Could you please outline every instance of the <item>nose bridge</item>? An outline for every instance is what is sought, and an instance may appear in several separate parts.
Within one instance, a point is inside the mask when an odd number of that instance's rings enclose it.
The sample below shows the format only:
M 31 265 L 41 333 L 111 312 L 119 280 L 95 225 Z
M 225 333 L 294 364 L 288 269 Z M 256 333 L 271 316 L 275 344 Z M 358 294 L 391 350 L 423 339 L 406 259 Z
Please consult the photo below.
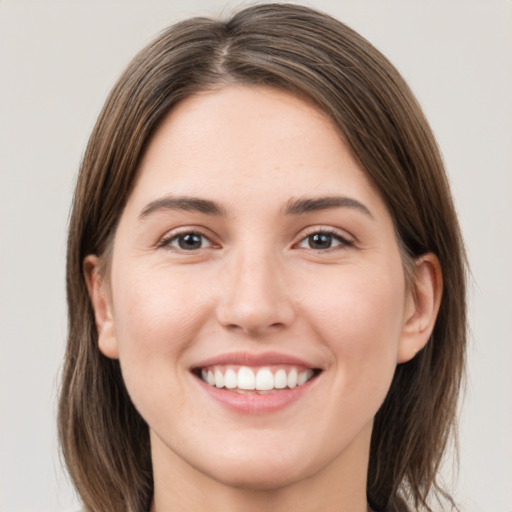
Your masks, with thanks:
M 225 270 L 225 275 L 223 296 L 219 304 L 218 313 L 219 322 L 226 327 L 235 328 L 250 333 L 261 333 L 270 328 L 276 328 L 285 326 L 290 322 L 293 316 L 293 309 L 285 282 L 283 273 L 282 262 L 274 250 L 260 246 L 256 248 L 252 246 L 235 252 Z

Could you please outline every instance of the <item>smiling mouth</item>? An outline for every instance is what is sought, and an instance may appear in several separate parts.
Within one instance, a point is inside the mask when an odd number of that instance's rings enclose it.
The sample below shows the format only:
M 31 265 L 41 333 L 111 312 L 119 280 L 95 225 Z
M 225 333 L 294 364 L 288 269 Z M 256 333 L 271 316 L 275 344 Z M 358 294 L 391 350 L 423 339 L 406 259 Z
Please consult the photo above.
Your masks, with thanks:
M 302 386 L 317 376 L 322 370 L 286 365 L 261 366 L 261 367 L 215 365 L 196 369 L 192 372 L 209 386 L 242 394 L 265 394 L 276 393 Z

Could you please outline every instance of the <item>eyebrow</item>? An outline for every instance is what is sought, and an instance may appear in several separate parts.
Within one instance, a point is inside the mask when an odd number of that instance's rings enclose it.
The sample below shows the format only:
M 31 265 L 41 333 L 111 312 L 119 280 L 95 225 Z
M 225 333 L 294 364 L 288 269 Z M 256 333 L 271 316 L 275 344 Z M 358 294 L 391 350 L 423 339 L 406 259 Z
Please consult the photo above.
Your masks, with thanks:
M 165 210 L 177 210 L 197 212 L 209 215 L 220 216 L 226 216 L 225 211 L 218 204 L 213 201 L 194 197 L 164 197 L 151 202 L 142 210 L 138 218 L 142 220 L 154 212 Z
M 213 201 L 194 197 L 179 196 L 175 197 L 169 196 L 152 201 L 143 209 L 138 218 L 142 220 L 153 213 L 164 210 L 178 210 L 196 212 L 216 216 L 226 216 L 225 210 L 219 205 Z M 362 203 L 355 199 L 343 196 L 323 196 L 315 198 L 305 198 L 291 199 L 287 204 L 284 210 L 285 215 L 297 215 L 330 209 L 339 208 L 350 208 L 358 210 L 372 218 L 373 217 L 369 209 Z
M 368 208 L 361 202 L 355 199 L 343 196 L 323 196 L 316 198 L 303 198 L 293 199 L 288 202 L 285 209 L 285 214 L 290 215 L 296 215 L 337 208 L 348 208 L 355 209 L 373 218 L 373 216 Z

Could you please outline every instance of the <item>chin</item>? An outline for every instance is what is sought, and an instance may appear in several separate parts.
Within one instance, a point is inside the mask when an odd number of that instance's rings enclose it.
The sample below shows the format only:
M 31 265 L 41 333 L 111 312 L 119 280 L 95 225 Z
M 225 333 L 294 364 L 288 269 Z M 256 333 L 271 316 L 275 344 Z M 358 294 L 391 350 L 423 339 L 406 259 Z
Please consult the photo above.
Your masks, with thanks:
M 211 472 L 210 477 L 230 487 L 244 490 L 263 491 L 275 491 L 289 486 L 308 477 L 303 471 L 296 467 L 292 469 L 283 465 L 276 464 L 271 467 L 267 464 L 262 467 L 254 466 L 253 462 L 246 462 L 242 468 L 240 464 L 232 465 L 225 469 L 217 467 Z
M 208 467 L 197 468 L 211 478 L 228 486 L 235 488 L 258 491 L 273 491 L 281 489 L 312 476 L 320 470 L 322 465 L 320 461 L 310 461 L 304 454 L 294 453 L 284 453 L 278 449 L 271 450 L 261 449 L 251 454 L 246 453 L 237 455 L 233 454 L 227 455 L 220 460 L 217 456 L 216 461 L 202 461 L 208 463 Z

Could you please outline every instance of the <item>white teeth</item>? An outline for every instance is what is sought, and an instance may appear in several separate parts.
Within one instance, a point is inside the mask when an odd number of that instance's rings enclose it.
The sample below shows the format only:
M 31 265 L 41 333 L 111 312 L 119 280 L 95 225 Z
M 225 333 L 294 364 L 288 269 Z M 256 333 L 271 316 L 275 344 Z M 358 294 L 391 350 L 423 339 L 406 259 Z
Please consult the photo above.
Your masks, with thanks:
M 256 386 L 255 386 L 257 390 L 269 390 L 274 388 L 274 377 L 272 373 L 269 368 L 262 368 L 257 371 L 256 377 Z
M 309 380 L 312 376 L 313 375 L 313 371 L 309 369 L 298 374 L 297 383 L 298 387 L 299 386 L 303 384 Z
M 219 369 L 216 369 L 214 374 L 215 378 L 215 385 L 217 388 L 221 388 L 224 387 L 224 377 L 222 373 L 221 373 Z
M 298 376 L 297 371 L 294 367 L 288 374 L 287 379 L 287 384 L 289 388 L 293 388 L 297 386 L 297 380 Z
M 281 389 L 288 388 L 292 389 L 296 387 L 304 384 L 313 377 L 314 373 L 313 369 L 308 369 L 304 370 L 299 373 L 296 368 L 292 367 L 287 371 L 282 368 L 278 369 L 274 375 L 269 367 L 263 367 L 256 370 L 246 366 L 242 366 L 236 371 L 232 368 L 227 368 L 224 373 L 219 367 L 212 367 L 207 370 L 203 368 L 201 371 L 201 378 L 211 386 L 230 389 L 239 392 L 250 392 L 255 390 L 262 393 L 275 392 Z
M 250 368 L 242 366 L 238 372 L 238 388 L 246 390 L 255 390 L 255 378 L 254 374 Z
M 237 375 L 234 370 L 230 369 L 227 369 L 225 374 L 224 377 L 224 384 L 226 388 L 231 389 L 237 388 L 238 380 Z
M 283 389 L 287 387 L 287 377 L 286 373 L 284 369 L 279 369 L 274 376 L 274 387 L 278 389 Z

